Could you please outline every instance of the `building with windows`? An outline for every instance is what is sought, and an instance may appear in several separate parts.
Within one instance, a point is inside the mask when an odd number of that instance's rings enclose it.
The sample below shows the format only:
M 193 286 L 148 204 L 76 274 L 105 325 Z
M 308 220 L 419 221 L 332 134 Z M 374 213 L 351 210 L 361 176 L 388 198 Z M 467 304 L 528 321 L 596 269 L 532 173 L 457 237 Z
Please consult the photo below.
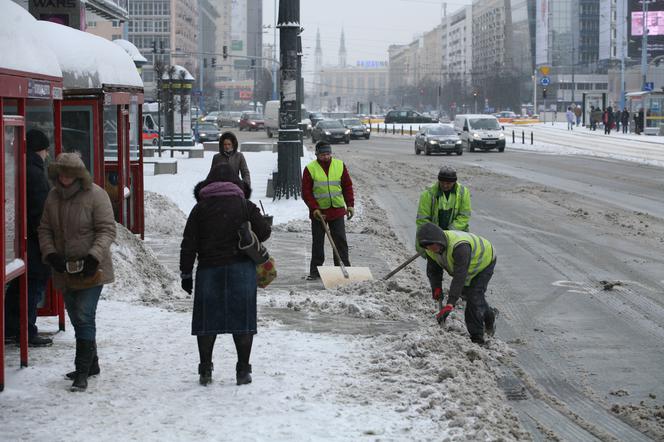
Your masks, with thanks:
M 347 111 L 354 112 L 358 111 L 358 102 L 360 113 L 369 113 L 369 108 L 376 109 L 385 107 L 387 103 L 388 81 L 388 62 L 382 61 L 365 60 L 356 62 L 356 66 L 334 67 L 323 67 L 319 74 L 320 81 L 319 88 L 319 95 L 310 99 L 309 108 L 331 111 Z

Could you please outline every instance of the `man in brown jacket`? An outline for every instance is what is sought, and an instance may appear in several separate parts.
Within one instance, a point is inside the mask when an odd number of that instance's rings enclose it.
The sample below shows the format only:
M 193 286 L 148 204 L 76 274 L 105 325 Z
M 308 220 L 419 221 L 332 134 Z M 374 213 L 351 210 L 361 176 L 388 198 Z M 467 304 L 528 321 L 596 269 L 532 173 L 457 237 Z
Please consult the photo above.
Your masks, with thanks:
M 115 281 L 110 248 L 116 234 L 115 220 L 110 200 L 106 192 L 94 183 L 78 153 L 61 153 L 54 162 L 49 165 L 48 174 L 54 185 L 47 197 L 38 232 L 43 260 L 53 268 L 53 282 L 55 287 L 63 291 L 66 308 L 75 331 L 76 343 L 75 371 L 66 375 L 73 380 L 72 391 L 86 390 L 88 376 L 99 373 L 96 343 L 96 308 L 104 284 Z
M 230 165 L 236 175 L 241 177 L 242 181 L 246 183 L 251 189 L 251 182 L 250 173 L 245 159 L 242 153 L 238 151 L 238 141 L 235 135 L 231 132 L 224 132 L 219 139 L 219 153 L 214 156 L 211 165 L 210 172 L 216 167 L 221 164 L 226 164 Z

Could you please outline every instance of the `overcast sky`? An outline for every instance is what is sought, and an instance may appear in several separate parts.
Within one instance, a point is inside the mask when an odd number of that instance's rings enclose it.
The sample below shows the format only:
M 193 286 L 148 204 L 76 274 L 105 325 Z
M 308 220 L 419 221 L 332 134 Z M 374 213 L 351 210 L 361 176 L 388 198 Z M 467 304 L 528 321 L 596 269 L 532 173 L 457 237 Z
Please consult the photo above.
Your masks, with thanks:
M 300 0 L 301 25 L 306 29 L 303 34 L 304 76 L 308 76 L 313 69 L 316 31 L 320 29 L 324 65 L 337 65 L 341 31 L 344 28 L 347 55 L 347 64 L 355 65 L 357 60 L 369 60 L 388 61 L 387 49 L 390 44 L 402 44 L 411 42 L 417 34 L 421 34 L 430 30 L 440 23 L 443 9 L 442 4 L 447 3 L 447 14 L 453 13 L 464 5 L 471 4 L 473 0 L 452 0 L 447 2 L 430 0 Z M 269 25 L 274 23 L 275 2 L 278 9 L 279 0 L 263 0 L 263 24 Z M 265 43 L 271 43 L 273 39 L 272 29 L 264 37 Z M 279 38 L 277 30 L 277 43 Z

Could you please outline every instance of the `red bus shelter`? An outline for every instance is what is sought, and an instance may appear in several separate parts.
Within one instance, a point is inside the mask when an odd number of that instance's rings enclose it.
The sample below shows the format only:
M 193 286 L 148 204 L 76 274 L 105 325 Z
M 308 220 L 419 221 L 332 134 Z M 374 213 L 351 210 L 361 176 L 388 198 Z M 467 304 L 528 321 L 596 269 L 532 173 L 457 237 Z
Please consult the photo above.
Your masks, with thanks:
M 38 128 L 48 136 L 57 150 L 60 141 L 59 120 L 62 95 L 62 74 L 54 54 L 43 46 L 35 35 L 36 20 L 24 9 L 12 2 L 6 2 L 6 8 L 0 16 L 0 28 L 12 38 L 0 39 L 0 158 L 0 182 L 3 188 L 4 198 L 0 199 L 0 223 L 3 227 L 1 258 L 4 263 L 4 270 L 0 276 L 3 296 L 0 305 L 0 372 L 0 391 L 4 390 L 5 378 L 4 362 L 5 358 L 4 336 L 5 324 L 4 298 L 6 284 L 14 279 L 19 279 L 20 313 L 20 366 L 28 366 L 27 297 L 27 255 L 26 244 L 27 232 L 26 199 L 26 157 L 25 134 L 27 129 Z

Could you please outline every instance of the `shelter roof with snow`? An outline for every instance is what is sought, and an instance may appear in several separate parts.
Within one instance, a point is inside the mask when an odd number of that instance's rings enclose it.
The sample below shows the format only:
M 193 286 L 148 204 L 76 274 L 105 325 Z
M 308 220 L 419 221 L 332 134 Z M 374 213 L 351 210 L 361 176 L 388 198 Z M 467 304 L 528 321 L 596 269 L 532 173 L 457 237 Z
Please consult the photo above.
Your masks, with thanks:
M 183 71 L 184 73 L 184 80 L 194 81 L 194 77 L 190 74 L 188 70 L 182 66 L 178 65 L 173 65 L 173 66 L 175 70 L 172 78 L 175 80 L 180 79 L 180 76 Z M 163 81 L 164 80 L 169 80 L 169 76 L 167 72 L 165 72 L 162 76 Z
M 117 39 L 112 42 L 124 49 L 127 53 L 132 59 L 137 66 L 141 66 L 147 63 L 148 61 L 140 52 L 136 46 L 128 40 L 121 39 Z
M 38 37 L 36 33 L 37 21 L 29 12 L 17 4 L 9 0 L 0 0 L 2 12 L 0 16 L 0 69 L 4 69 L 36 74 L 51 77 L 63 77 L 58 60 L 53 52 L 45 46 L 42 38 Z
M 65 26 L 45 21 L 37 21 L 36 34 L 39 39 L 46 47 L 54 52 L 62 70 L 64 87 L 65 91 L 75 89 L 101 89 L 111 87 L 143 88 L 143 83 L 137 70 L 131 58 L 123 48 L 103 38 Z

